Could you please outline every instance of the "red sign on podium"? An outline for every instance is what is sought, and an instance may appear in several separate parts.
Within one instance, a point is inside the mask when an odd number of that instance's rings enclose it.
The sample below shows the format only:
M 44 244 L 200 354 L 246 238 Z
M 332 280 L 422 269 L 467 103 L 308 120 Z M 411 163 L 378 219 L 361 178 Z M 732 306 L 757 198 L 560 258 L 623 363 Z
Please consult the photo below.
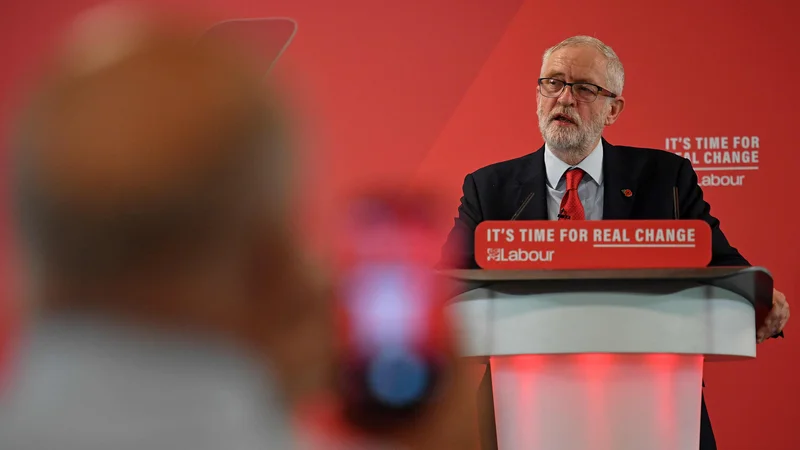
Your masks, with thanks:
M 711 258 L 711 231 L 708 224 L 701 220 L 668 220 L 602 221 L 490 221 L 479 223 L 475 233 L 475 258 L 478 265 L 485 269 L 570 269 L 679 268 L 706 267 Z

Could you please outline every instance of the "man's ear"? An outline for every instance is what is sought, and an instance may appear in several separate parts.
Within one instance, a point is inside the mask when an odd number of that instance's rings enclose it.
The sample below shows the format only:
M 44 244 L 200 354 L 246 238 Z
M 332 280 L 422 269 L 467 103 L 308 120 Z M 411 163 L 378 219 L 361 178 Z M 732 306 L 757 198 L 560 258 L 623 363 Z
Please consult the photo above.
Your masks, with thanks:
M 620 96 L 610 100 L 611 102 L 610 109 L 606 117 L 605 122 L 605 126 L 610 126 L 614 124 L 618 119 L 623 110 L 625 105 L 625 98 Z
M 250 281 L 253 285 L 253 322 L 255 345 L 279 383 L 286 401 L 293 404 L 305 397 L 332 388 L 335 378 L 336 331 L 334 322 L 333 293 L 328 271 L 309 255 L 304 254 L 291 232 L 274 231 L 263 235 L 258 250 L 254 250 Z
M 275 293 L 295 281 L 289 277 L 296 275 L 294 266 L 296 257 L 292 244 L 292 237 L 288 230 L 282 227 L 269 226 L 255 232 L 255 238 L 251 244 L 249 250 L 250 257 L 248 271 L 251 282 L 259 294 Z M 273 307 L 278 305 L 269 305 L 262 303 L 258 307 Z

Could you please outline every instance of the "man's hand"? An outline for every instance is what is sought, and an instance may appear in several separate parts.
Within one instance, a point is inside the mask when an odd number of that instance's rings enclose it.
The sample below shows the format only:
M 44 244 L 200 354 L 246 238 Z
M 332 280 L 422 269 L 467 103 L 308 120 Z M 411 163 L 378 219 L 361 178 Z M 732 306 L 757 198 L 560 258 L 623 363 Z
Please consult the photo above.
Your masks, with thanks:
M 790 309 L 784 294 L 774 289 L 773 290 L 773 305 L 764 322 L 759 328 L 757 332 L 757 342 L 761 343 L 770 337 L 782 331 L 786 324 L 790 316 Z

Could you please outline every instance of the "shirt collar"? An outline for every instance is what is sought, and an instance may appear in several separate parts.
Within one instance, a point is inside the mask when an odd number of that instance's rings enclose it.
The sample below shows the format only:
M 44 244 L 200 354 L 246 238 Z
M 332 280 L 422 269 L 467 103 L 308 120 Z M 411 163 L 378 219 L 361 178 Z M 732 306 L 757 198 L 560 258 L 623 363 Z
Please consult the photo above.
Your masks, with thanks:
M 577 167 L 582 169 L 593 180 L 599 185 L 602 184 L 603 176 L 603 150 L 602 139 L 587 157 L 575 166 L 570 166 L 560 159 L 553 153 L 548 144 L 545 143 L 545 151 L 544 158 L 548 184 L 552 188 L 556 188 L 559 182 L 567 170 Z

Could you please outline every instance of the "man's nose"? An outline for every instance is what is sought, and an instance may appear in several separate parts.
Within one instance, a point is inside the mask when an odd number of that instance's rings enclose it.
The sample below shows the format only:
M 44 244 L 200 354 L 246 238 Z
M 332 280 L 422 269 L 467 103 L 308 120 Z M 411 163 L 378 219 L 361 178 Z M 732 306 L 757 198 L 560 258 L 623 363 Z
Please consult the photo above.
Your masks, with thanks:
M 575 99 L 572 90 L 572 86 L 565 86 L 558 98 L 558 103 L 565 106 L 574 105 L 575 103 Z

